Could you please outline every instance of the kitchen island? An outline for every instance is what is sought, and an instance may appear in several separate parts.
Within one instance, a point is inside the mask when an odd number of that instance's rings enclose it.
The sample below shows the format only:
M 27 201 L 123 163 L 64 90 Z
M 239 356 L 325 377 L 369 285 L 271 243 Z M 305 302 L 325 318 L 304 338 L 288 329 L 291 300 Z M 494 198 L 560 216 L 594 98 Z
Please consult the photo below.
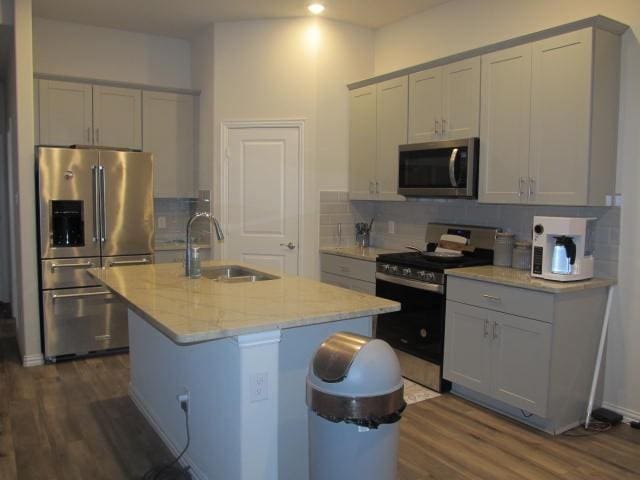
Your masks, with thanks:
M 308 365 L 315 350 L 326 337 L 337 331 L 349 331 L 371 336 L 372 315 L 400 310 L 398 303 L 295 276 L 286 276 L 258 282 L 224 282 L 207 278 L 187 279 L 180 263 L 91 270 L 91 274 L 127 303 L 129 310 L 130 371 L 130 396 L 171 450 L 177 454 L 186 443 L 185 421 L 177 396 L 188 394 L 191 445 L 183 458 L 197 479 L 304 479 L 308 477 L 307 409 L 305 403 L 305 379 Z M 223 262 L 205 262 L 203 271 L 221 266 Z

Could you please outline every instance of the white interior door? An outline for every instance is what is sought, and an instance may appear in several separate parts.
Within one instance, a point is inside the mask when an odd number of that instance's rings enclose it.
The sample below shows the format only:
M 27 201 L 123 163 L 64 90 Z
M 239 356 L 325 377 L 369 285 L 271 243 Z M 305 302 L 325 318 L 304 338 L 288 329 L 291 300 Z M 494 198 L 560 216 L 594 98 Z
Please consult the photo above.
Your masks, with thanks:
M 298 274 L 299 240 L 299 173 L 301 157 L 300 129 L 296 127 L 229 127 L 225 151 L 227 159 L 226 194 L 226 232 L 223 251 L 225 259 L 241 261 L 251 265 L 294 275 Z

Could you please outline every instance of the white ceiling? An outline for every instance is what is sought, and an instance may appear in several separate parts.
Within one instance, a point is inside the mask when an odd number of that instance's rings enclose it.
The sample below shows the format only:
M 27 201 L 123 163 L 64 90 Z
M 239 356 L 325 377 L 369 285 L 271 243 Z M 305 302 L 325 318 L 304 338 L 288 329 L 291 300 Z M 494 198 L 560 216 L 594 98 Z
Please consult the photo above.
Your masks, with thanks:
M 304 0 L 33 0 L 33 12 L 34 16 L 112 28 L 177 37 L 187 38 L 211 23 L 220 21 L 271 18 L 285 18 L 309 16 L 306 7 L 309 2 Z M 378 28 L 450 0 L 327 0 L 323 2 L 327 7 L 322 16 L 328 18 L 371 28 Z

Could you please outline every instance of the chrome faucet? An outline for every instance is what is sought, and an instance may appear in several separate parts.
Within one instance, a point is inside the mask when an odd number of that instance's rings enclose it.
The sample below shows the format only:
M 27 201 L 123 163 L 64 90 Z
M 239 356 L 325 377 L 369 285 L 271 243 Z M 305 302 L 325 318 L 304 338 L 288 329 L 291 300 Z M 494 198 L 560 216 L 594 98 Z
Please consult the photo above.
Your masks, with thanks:
M 185 264 L 185 275 L 189 278 L 191 270 L 192 256 L 191 249 L 192 243 L 191 232 L 192 224 L 199 218 L 205 217 L 209 219 L 210 223 L 213 223 L 217 239 L 220 241 L 224 240 L 224 236 L 222 228 L 219 222 L 214 216 L 207 212 L 197 212 L 191 216 L 187 223 L 186 232 L 186 241 Z

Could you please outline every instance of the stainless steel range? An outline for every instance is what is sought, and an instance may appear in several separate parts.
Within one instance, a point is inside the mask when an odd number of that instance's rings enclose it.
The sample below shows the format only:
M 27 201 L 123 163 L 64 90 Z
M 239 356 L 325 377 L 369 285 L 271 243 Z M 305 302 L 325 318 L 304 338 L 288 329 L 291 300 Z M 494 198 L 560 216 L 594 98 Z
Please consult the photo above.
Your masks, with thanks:
M 446 276 L 443 272 L 447 269 L 491 264 L 493 260 L 493 246 L 497 228 L 431 223 L 426 230 L 426 248 L 424 252 L 411 252 L 380 255 L 377 260 L 376 289 L 377 296 L 397 301 L 403 305 L 401 311 L 378 316 L 375 336 L 386 341 L 395 349 L 401 364 L 403 376 L 437 391 L 447 391 L 451 384 L 442 378 L 442 366 L 445 334 Z M 467 238 L 467 244 L 461 256 L 437 256 L 433 255 L 443 235 Z

